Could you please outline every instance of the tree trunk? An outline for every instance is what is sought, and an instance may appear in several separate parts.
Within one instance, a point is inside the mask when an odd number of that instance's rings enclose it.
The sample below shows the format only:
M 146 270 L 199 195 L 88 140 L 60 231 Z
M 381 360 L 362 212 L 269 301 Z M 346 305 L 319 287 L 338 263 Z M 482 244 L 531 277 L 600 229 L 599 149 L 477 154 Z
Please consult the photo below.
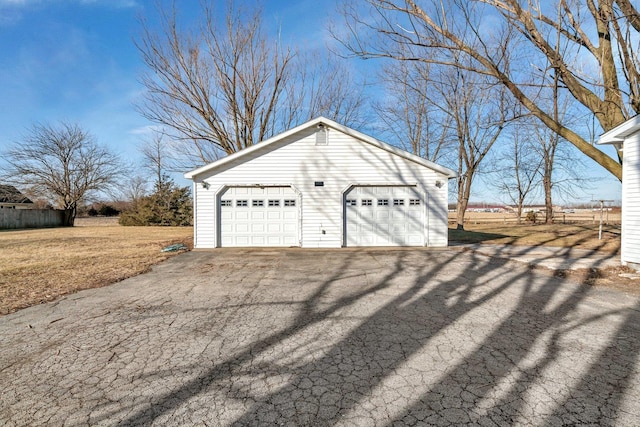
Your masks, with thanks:
M 553 212 L 552 195 L 551 190 L 552 192 L 552 183 L 550 174 L 546 174 L 543 180 L 543 184 L 545 197 L 545 223 L 550 225 L 553 221 Z
M 63 226 L 68 227 L 73 227 L 74 225 L 75 218 L 76 214 L 76 209 L 74 208 L 68 208 L 64 210 L 64 219 Z
M 469 200 L 471 183 L 470 180 L 464 176 L 458 179 L 458 189 L 457 213 L 456 217 L 457 219 L 457 223 L 456 230 L 464 230 L 464 221 L 465 215 Z

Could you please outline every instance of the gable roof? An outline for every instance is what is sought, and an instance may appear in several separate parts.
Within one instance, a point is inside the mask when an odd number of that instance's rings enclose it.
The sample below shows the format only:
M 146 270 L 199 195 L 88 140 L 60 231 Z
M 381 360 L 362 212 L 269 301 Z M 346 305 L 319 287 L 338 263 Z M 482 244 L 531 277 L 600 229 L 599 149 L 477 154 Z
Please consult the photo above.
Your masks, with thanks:
M 0 203 L 9 203 L 16 204 L 21 203 L 30 204 L 34 203 L 30 199 L 23 195 L 18 189 L 13 186 L 9 185 L 0 185 Z
M 640 115 L 636 115 L 621 124 L 610 130 L 601 135 L 596 144 L 613 144 L 618 145 L 624 142 L 625 138 L 626 138 L 636 132 L 640 131 Z
M 457 174 L 452 170 L 398 148 L 392 146 L 367 135 L 347 127 L 327 118 L 321 116 L 307 122 L 252 146 L 232 154 L 202 167 L 193 170 L 184 174 L 184 178 L 193 179 L 200 174 L 211 172 L 229 163 L 258 151 L 270 152 L 270 146 L 282 140 L 306 129 L 316 127 L 321 124 L 355 138 L 361 141 L 372 145 L 425 167 L 432 169 L 445 175 L 449 178 L 454 178 Z

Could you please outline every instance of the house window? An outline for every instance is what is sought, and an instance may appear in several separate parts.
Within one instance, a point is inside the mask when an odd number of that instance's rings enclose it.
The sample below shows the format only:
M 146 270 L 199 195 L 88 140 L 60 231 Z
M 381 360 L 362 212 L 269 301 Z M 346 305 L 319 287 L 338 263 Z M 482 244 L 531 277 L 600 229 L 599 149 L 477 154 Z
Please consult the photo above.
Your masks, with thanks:
M 268 202 L 268 206 L 271 207 L 276 207 L 280 206 L 280 200 L 269 200 Z
M 252 200 L 252 206 L 255 207 L 263 207 L 264 205 L 264 200 Z
M 346 205 L 349 206 L 357 206 L 357 200 L 353 199 L 347 199 L 346 201 Z
M 248 205 L 248 201 L 246 200 L 236 200 L 236 207 L 247 207 Z
M 229 207 L 232 206 L 232 201 L 230 200 L 221 200 L 221 206 L 225 207 Z
M 388 206 L 389 204 L 389 200 L 387 199 L 378 199 L 377 201 L 377 205 L 380 206 Z
M 396 206 L 404 206 L 404 199 L 394 199 L 393 201 L 393 205 Z
M 372 200 L 370 199 L 362 199 L 361 202 L 361 206 L 372 206 Z
M 286 199 L 288 200 L 284 200 L 284 206 L 287 207 L 295 207 L 296 205 L 296 201 L 293 199 Z
M 410 199 L 409 204 L 411 206 L 417 206 L 421 204 L 419 199 Z

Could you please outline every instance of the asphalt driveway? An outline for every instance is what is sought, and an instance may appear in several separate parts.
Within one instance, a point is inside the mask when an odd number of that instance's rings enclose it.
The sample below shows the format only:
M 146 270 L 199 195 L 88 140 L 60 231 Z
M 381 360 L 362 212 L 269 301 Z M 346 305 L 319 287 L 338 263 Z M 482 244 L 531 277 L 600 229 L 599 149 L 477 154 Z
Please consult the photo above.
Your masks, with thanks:
M 633 296 L 561 280 L 514 262 L 456 250 L 219 250 L 187 253 L 173 258 L 147 274 L 108 287 L 80 292 L 56 302 L 30 308 L 0 318 L 0 425 L 328 425 L 353 426 L 452 425 L 640 425 L 640 300 Z

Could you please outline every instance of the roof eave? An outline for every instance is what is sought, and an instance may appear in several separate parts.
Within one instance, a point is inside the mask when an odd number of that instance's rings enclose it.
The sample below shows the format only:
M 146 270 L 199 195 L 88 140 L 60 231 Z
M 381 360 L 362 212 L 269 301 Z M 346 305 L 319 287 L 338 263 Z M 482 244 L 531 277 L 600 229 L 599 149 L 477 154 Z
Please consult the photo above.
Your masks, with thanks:
M 615 145 L 621 145 L 627 137 L 640 131 L 640 115 L 637 115 L 614 128 L 602 134 L 596 143 L 600 145 L 612 144 Z
M 274 143 L 297 133 L 303 130 L 322 124 L 382 149 L 436 171 L 444 175 L 449 179 L 456 178 L 456 173 L 452 170 L 415 155 L 399 149 L 353 129 L 347 127 L 327 118 L 320 116 L 291 129 L 259 143 L 232 154 L 226 157 L 191 171 L 184 174 L 184 177 L 195 181 L 197 176 L 214 170 L 240 157 L 246 156 L 255 151 L 263 149 Z

